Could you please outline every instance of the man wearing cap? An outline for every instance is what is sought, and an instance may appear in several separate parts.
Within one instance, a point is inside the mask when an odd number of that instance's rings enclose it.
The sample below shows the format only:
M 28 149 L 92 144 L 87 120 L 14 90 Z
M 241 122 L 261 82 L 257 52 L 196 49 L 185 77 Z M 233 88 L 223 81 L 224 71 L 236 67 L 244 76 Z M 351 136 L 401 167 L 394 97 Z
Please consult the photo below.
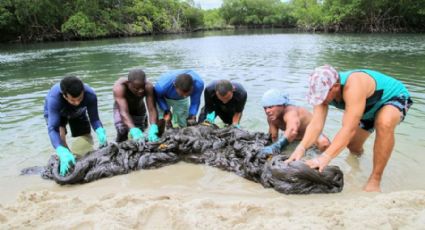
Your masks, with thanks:
M 262 149 L 262 153 L 265 155 L 269 155 L 275 152 L 280 152 L 286 145 L 295 140 L 301 140 L 303 137 L 306 129 L 312 118 L 312 114 L 304 108 L 292 104 L 288 96 L 281 91 L 274 89 L 270 89 L 263 94 L 262 99 L 262 105 L 267 116 L 267 121 L 269 125 L 269 133 L 274 143 Z M 330 144 L 329 138 L 322 134 L 316 140 L 314 144 L 322 151 L 325 151 Z M 278 139 L 278 130 L 283 130 L 284 132 L 281 138 Z
M 305 154 L 305 149 L 312 145 L 324 126 L 329 104 L 344 110 L 342 127 L 338 132 L 329 148 L 319 157 L 305 162 L 312 168 L 317 168 L 321 171 L 346 147 L 353 153 L 359 155 L 363 153 L 363 144 L 376 128 L 376 135 L 374 144 L 373 167 L 372 172 L 364 188 L 365 191 L 374 192 L 382 191 L 380 185 L 384 169 L 389 159 L 395 143 L 394 131 L 397 125 L 403 120 L 412 103 L 409 92 L 401 82 L 380 72 L 364 69 L 353 70 L 339 73 L 329 65 L 320 67 L 316 68 L 310 76 L 308 100 L 310 104 L 314 105 L 313 118 L 307 128 L 303 139 L 287 161 L 299 160 Z
M 153 84 L 146 80 L 146 73 L 141 69 L 134 69 L 129 72 L 127 77 L 121 77 L 114 83 L 113 92 L 115 102 L 114 105 L 114 121 L 117 133 L 116 142 L 121 142 L 128 139 L 128 135 L 130 132 L 130 136 L 133 140 L 140 141 L 144 141 L 144 136 L 142 131 L 147 128 L 147 119 L 146 106 L 149 114 L 150 127 L 148 132 L 148 139 L 150 142 L 154 142 L 158 140 L 157 111 L 156 112 L 154 93 Z M 144 98 L 147 101 L 145 106 Z
M 239 124 L 245 104 L 247 100 L 247 92 L 240 83 L 233 82 L 226 80 L 212 81 L 205 89 L 204 93 L 205 105 L 202 109 L 199 118 L 200 123 L 205 120 L 213 124 L 217 115 L 223 122 L 228 125 L 239 128 Z
M 196 117 L 200 104 L 200 98 L 204 88 L 204 83 L 200 76 L 194 70 L 174 70 L 161 75 L 154 87 L 155 94 L 158 105 L 158 116 L 161 132 L 165 126 L 163 125 L 178 127 L 184 127 L 196 124 Z M 189 96 L 190 98 L 190 105 L 189 102 Z

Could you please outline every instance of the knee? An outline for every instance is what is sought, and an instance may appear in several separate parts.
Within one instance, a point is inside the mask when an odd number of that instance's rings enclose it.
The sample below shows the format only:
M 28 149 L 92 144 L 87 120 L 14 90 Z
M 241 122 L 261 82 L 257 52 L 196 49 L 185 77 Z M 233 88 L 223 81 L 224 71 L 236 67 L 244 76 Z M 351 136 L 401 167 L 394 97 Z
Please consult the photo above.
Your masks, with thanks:
M 350 153 L 357 155 L 361 155 L 364 151 L 363 146 L 359 146 L 359 145 L 353 143 L 349 143 L 347 146 L 348 150 L 349 148 Z
M 376 132 L 383 133 L 392 133 L 394 130 L 396 124 L 395 124 L 389 120 L 385 119 L 381 119 L 381 120 L 375 122 L 375 124 Z
M 329 147 L 331 143 L 329 139 L 327 138 L 320 138 L 318 142 L 318 147 L 321 152 L 323 152 Z

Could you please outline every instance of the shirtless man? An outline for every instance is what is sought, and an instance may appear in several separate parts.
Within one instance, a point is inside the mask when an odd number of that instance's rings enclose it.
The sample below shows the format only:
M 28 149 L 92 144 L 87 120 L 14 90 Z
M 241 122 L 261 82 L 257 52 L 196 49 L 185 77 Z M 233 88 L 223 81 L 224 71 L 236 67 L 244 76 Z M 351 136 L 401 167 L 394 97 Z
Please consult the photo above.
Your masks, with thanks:
M 155 105 L 154 89 L 152 83 L 146 80 L 146 76 L 143 70 L 139 69 L 134 69 L 129 72 L 128 77 L 121 77 L 114 83 L 113 92 L 115 102 L 114 105 L 114 120 L 117 133 L 116 141 L 121 142 L 128 139 L 128 132 L 131 138 L 138 141 L 144 141 L 144 136 L 142 131 L 147 128 L 147 117 L 145 104 L 144 100 L 145 98 L 149 114 L 150 127 L 148 133 L 148 141 L 153 142 L 158 140 L 157 111 Z
M 291 104 L 291 103 L 287 95 L 276 89 L 271 89 L 264 93 L 262 100 L 262 105 L 267 116 L 267 120 L 269 125 L 269 133 L 274 143 L 262 149 L 262 153 L 266 155 L 272 154 L 274 152 L 279 152 L 287 145 L 291 142 L 302 139 L 306 129 L 312 118 L 312 114 L 304 108 Z M 330 145 L 330 141 L 326 136 L 322 134 L 317 139 L 315 143 L 320 151 L 324 151 Z M 278 134 L 279 130 L 285 131 L 280 139 Z

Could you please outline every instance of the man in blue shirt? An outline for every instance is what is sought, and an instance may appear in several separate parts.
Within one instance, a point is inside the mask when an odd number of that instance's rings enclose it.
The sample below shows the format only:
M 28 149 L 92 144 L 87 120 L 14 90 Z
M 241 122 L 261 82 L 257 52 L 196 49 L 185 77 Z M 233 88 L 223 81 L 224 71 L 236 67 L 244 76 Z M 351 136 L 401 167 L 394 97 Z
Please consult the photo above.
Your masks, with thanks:
M 158 82 L 155 84 L 154 89 L 158 106 L 158 116 L 160 129 L 162 130 L 166 124 L 168 126 L 172 125 L 176 127 L 184 127 L 196 124 L 196 117 L 200 104 L 200 98 L 204 88 L 204 82 L 196 72 L 192 70 L 176 70 L 174 71 L 168 72 L 160 76 Z M 189 96 L 190 98 L 190 106 L 189 103 Z
M 99 118 L 97 104 L 97 98 L 95 93 L 92 88 L 85 84 L 78 78 L 74 76 L 69 76 L 62 79 L 60 83 L 55 84 L 48 93 L 45 99 L 44 110 L 44 116 L 46 120 L 48 129 L 48 133 L 52 144 L 55 149 L 60 161 L 60 173 L 63 177 L 66 174 L 71 163 L 75 164 L 75 158 L 69 149 L 66 140 L 66 124 L 69 124 L 71 131 L 72 137 L 86 136 L 90 136 L 90 124 L 95 131 L 99 142 L 99 147 L 107 144 L 105 131 Z M 89 120 L 87 116 L 88 112 Z

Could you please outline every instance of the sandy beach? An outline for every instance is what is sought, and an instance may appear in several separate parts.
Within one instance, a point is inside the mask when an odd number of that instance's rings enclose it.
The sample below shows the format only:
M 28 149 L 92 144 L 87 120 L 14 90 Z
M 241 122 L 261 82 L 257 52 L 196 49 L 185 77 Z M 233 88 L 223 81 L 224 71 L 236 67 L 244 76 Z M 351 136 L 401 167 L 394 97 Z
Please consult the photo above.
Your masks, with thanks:
M 39 185 L 17 192 L 16 199 L 4 200 L 0 208 L 0 229 L 32 229 L 36 228 L 49 229 L 65 228 L 72 229 L 287 229 L 423 229 L 425 225 L 425 190 L 414 190 L 383 193 L 366 193 L 359 190 L 348 190 L 338 194 L 292 195 L 284 195 L 229 173 L 209 167 L 180 163 L 160 169 L 143 171 L 101 180 L 89 184 L 70 186 L 59 186 L 50 181 L 44 181 L 37 177 L 23 177 L 22 182 L 33 183 L 39 179 Z

